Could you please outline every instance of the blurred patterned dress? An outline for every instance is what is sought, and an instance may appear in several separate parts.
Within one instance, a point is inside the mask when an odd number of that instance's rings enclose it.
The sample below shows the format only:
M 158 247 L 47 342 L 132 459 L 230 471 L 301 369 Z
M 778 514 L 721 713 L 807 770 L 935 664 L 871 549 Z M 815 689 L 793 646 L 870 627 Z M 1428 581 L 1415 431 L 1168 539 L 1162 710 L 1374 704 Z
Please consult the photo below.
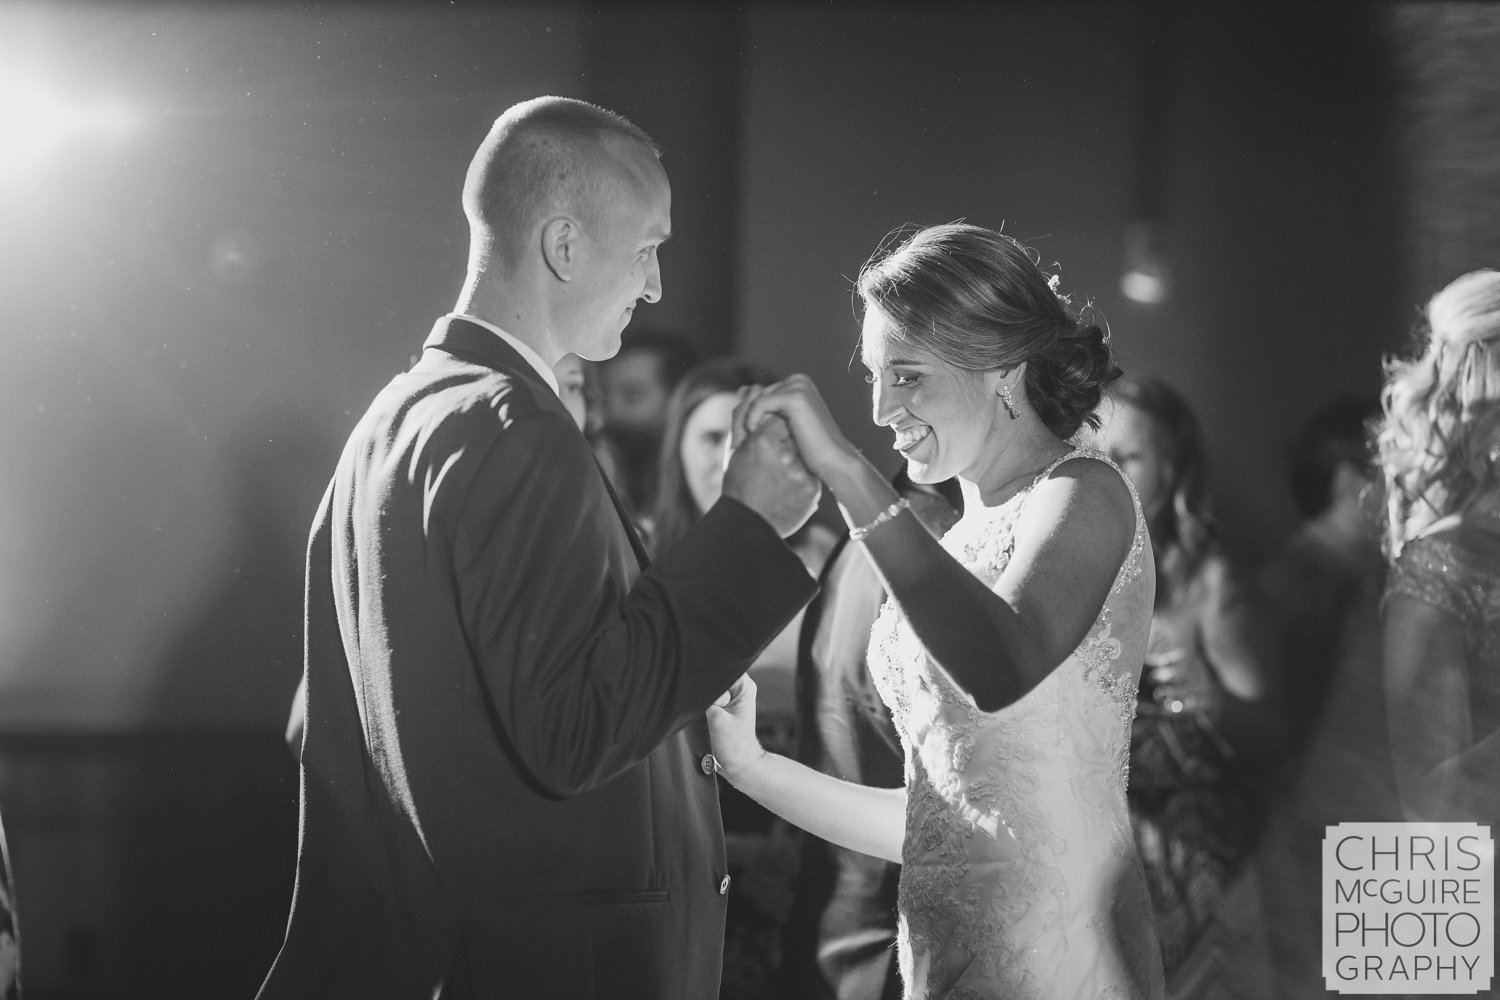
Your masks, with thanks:
M 1137 523 L 1132 544 L 1087 638 L 1065 661 L 1020 701 L 988 714 L 927 653 L 897 604 L 887 601 L 872 632 L 869 667 L 903 742 L 908 805 L 899 893 L 898 959 L 909 1000 L 1131 1000 L 1161 996 L 1161 974 L 1148 897 L 1135 852 L 1125 799 L 1130 726 L 1154 593 L 1154 571 L 1138 500 L 1131 488 Z M 998 506 L 966 511 L 941 544 L 985 584 L 994 586 L 1012 555 L 1014 525 L 1033 489 L 1063 462 L 1081 456 L 1108 462 L 1100 455 L 1075 451 L 1055 461 L 1027 487 Z
M 1403 548 L 1388 581 L 1387 598 L 1399 595 L 1430 605 L 1454 620 L 1463 632 L 1466 657 L 1468 728 L 1476 742 L 1500 729 L 1500 537 L 1477 533 L 1465 535 L 1445 530 L 1412 540 Z M 1486 815 L 1439 817 L 1488 822 L 1500 821 L 1500 783 L 1495 784 Z
M 1207 608 L 1240 602 L 1239 586 L 1219 555 L 1211 552 L 1186 585 L 1155 612 L 1146 658 L 1148 681 L 1141 686 L 1132 737 L 1129 800 L 1137 847 L 1149 885 L 1169 1000 L 1269 1000 L 1273 986 L 1259 890 L 1250 861 L 1265 808 L 1236 762 L 1236 755 L 1205 712 L 1191 708 L 1174 713 L 1156 703 L 1149 680 L 1150 668 L 1198 660 L 1201 666 L 1213 662 L 1205 647 L 1202 624 Z
M 1421 761 L 1420 770 L 1431 764 L 1430 748 L 1413 747 L 1402 742 L 1431 737 L 1458 754 L 1471 750 L 1492 760 L 1495 752 L 1475 745 L 1500 739 L 1500 534 L 1477 530 L 1445 530 L 1415 538 L 1404 546 L 1387 580 L 1387 601 L 1400 596 L 1434 608 L 1458 627 L 1463 639 L 1464 663 L 1448 665 L 1461 671 L 1463 694 L 1438 706 L 1430 703 L 1421 717 L 1405 720 L 1392 719 L 1393 749 L 1398 774 L 1408 774 L 1407 788 L 1418 785 L 1441 790 L 1422 804 L 1420 814 L 1410 809 L 1407 817 L 1441 821 L 1469 821 L 1490 824 L 1492 837 L 1500 820 L 1500 781 L 1495 780 L 1493 764 L 1480 767 L 1483 776 L 1471 782 L 1436 782 L 1403 763 L 1403 758 Z M 1490 988 L 1470 995 L 1481 999 L 1500 997 L 1500 983 L 1492 982 Z M 1417 677 L 1416 684 L 1431 686 L 1432 677 Z M 1500 897 L 1497 893 L 1496 921 L 1500 921 Z

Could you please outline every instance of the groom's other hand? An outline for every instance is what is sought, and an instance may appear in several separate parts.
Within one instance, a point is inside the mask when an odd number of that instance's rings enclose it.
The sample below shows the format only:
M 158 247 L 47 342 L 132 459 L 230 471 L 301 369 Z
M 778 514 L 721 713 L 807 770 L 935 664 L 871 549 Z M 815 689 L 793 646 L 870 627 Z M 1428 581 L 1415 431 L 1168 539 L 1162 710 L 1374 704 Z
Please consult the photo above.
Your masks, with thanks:
M 747 433 L 730 454 L 723 482 L 723 494 L 732 497 L 761 515 L 783 539 L 790 536 L 804 524 L 816 509 L 822 486 L 802 463 L 785 420 L 773 414 Z

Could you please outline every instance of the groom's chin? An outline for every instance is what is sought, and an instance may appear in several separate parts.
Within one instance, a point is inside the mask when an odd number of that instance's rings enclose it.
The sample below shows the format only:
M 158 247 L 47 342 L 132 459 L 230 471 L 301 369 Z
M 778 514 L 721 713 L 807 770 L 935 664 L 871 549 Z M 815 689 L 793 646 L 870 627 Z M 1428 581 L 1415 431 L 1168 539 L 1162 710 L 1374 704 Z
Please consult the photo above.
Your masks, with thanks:
M 614 357 L 619 351 L 622 345 L 622 338 L 617 334 L 611 337 L 599 340 L 589 345 L 583 345 L 571 351 L 586 361 L 595 362 L 606 361 Z

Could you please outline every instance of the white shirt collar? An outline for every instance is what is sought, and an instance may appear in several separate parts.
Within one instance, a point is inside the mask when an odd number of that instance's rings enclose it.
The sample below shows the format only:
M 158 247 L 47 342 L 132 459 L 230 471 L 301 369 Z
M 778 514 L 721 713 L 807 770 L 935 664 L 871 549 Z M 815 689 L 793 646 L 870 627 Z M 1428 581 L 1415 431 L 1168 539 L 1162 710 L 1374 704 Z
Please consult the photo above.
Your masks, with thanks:
M 560 389 L 557 377 L 552 368 L 548 366 L 538 353 L 527 344 L 492 323 L 471 314 L 461 313 L 449 313 L 443 319 L 460 319 L 479 326 L 495 334 L 519 353 L 537 372 L 560 398 Z

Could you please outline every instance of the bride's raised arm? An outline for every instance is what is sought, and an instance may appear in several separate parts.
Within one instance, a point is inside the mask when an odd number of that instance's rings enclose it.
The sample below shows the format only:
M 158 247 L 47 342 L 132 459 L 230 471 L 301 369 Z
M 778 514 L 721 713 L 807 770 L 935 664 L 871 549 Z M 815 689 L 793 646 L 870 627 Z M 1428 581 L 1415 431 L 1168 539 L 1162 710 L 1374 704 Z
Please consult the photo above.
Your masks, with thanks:
M 1133 501 L 1121 475 L 1100 461 L 1069 462 L 1056 476 L 1037 485 L 1015 530 L 1013 555 L 992 589 L 966 569 L 901 505 L 892 486 L 840 433 L 810 378 L 796 375 L 748 395 L 737 410 L 735 432 L 740 435 L 771 413 L 786 419 L 804 463 L 834 494 L 850 525 L 927 651 L 985 711 L 996 711 L 1017 701 L 1060 665 L 1087 636 L 1130 546 L 1135 526 Z M 1023 488 L 1068 447 L 1057 438 L 1040 438 L 1014 474 L 993 485 L 1000 496 Z M 965 484 L 965 504 L 997 502 L 979 485 Z

